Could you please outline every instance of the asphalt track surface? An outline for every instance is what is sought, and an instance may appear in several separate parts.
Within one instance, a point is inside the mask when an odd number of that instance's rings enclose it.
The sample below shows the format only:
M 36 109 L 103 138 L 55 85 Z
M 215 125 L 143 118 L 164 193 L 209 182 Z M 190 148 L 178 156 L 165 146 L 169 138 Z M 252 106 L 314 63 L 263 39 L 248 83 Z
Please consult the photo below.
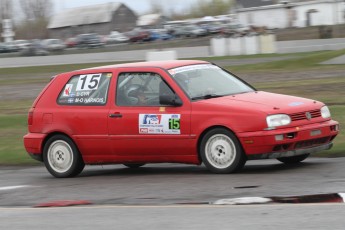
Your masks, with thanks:
M 50 229 L 108 229 L 115 223 L 119 228 L 114 229 L 221 229 L 276 229 L 280 226 L 284 229 L 345 229 L 345 204 L 341 203 L 306 204 L 277 204 L 225 206 L 213 205 L 216 200 L 223 199 L 245 197 L 270 197 L 274 196 L 285 197 L 303 195 L 338 193 L 345 193 L 345 158 L 316 158 L 310 157 L 305 162 L 292 166 L 288 166 L 274 160 L 249 161 L 243 170 L 237 174 L 219 175 L 209 173 L 204 166 L 199 166 L 176 164 L 150 164 L 138 169 L 133 170 L 121 165 L 93 166 L 88 166 L 79 177 L 67 179 L 54 179 L 43 167 L 0 167 L 0 229 Z M 58 201 L 88 201 L 89 205 L 54 208 L 33 208 L 42 204 Z
M 204 166 L 199 166 L 179 164 L 150 164 L 137 169 L 129 169 L 122 165 L 87 166 L 79 177 L 64 179 L 56 179 L 49 174 L 44 167 L 30 167 L 26 168 L 16 167 L 1 167 L 0 184 L 0 207 L 31 207 L 40 203 L 58 200 L 87 200 L 96 205 L 153 205 L 200 204 L 211 203 L 219 199 L 242 197 L 261 197 L 302 195 L 328 193 L 345 193 L 345 158 L 316 158 L 310 157 L 306 161 L 296 165 L 285 165 L 276 160 L 268 160 L 248 161 L 244 169 L 240 173 L 223 175 L 210 173 Z
M 0 58 L 0 68 L 35 66 L 59 65 L 68 64 L 97 63 L 114 62 L 124 62 L 141 61 L 145 61 L 148 52 L 157 51 L 159 50 L 133 50 L 131 51 L 126 51 L 106 52 L 94 53 L 74 54 L 42 56 L 26 57 L 20 57 Z M 171 50 L 175 51 L 178 58 L 190 58 L 207 57 L 211 56 L 210 51 L 208 46 L 200 46 L 198 47 L 194 47 L 172 48 L 164 49 L 161 51 Z M 237 59 L 232 59 L 221 61 L 214 61 L 221 66 L 224 62 L 228 65 L 239 65 L 261 63 L 289 59 L 294 57 L 292 56 L 287 56 L 285 57 L 259 58 L 252 58 L 236 60 Z
M 52 55 L 46 56 L 20 57 L 0 58 L 0 68 L 16 67 L 33 66 L 60 65 L 67 64 L 95 63 L 106 62 L 116 62 L 137 61 L 141 61 L 146 60 L 147 52 L 154 51 L 158 50 L 132 50 L 128 51 L 104 52 L 95 53 L 73 54 Z M 200 47 L 193 47 L 175 48 L 163 49 L 166 50 L 175 50 L 178 58 L 209 57 L 209 46 L 202 46 Z
M 295 205 L 259 205 L 237 206 L 200 206 L 193 205 L 167 206 L 97 206 L 35 209 L 21 208 L 6 209 L 0 208 L 0 228 L 5 229 L 26 230 L 30 229 L 41 230 L 59 230 L 63 229 L 102 230 L 116 229 L 125 230 L 135 230 L 139 229 L 148 230 L 223 230 L 333 230 L 343 230 L 345 225 L 344 216 L 344 204 L 297 204 Z

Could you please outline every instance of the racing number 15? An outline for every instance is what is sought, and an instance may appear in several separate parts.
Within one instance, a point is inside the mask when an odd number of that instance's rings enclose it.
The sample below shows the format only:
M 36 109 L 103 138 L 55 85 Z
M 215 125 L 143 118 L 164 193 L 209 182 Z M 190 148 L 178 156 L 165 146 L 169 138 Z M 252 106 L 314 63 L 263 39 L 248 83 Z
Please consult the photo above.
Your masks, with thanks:
M 79 78 L 77 85 L 77 91 L 88 90 L 93 90 L 97 89 L 100 81 L 101 74 L 91 74 L 87 75 L 81 75 Z
M 169 119 L 169 129 L 177 130 L 180 129 L 180 119 Z

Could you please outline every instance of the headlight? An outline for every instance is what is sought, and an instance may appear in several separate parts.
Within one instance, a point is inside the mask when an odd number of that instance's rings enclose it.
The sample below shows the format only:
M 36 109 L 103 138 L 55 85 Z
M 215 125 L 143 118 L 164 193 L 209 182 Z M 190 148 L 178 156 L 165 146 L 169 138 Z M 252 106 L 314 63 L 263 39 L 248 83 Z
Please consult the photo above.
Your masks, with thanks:
M 324 118 L 330 118 L 331 116 L 329 109 L 327 106 L 323 106 L 321 109 L 321 116 Z
M 274 115 L 271 115 L 266 117 L 267 124 L 269 128 L 275 128 L 275 127 L 287 125 L 291 123 L 291 119 L 288 115 L 284 114 L 278 114 Z

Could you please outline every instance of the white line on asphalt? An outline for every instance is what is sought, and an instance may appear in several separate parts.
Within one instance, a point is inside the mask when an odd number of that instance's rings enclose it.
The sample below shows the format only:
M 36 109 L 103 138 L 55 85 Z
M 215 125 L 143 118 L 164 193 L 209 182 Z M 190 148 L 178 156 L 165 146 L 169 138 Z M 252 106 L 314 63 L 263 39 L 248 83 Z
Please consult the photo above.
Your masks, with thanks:
M 8 190 L 12 190 L 17 189 L 28 187 L 32 187 L 34 186 L 26 185 L 19 185 L 17 186 L 10 186 L 0 187 L 0 191 Z
M 261 197 L 240 197 L 242 198 L 238 198 L 222 199 L 218 200 L 212 203 L 215 205 L 231 205 L 256 204 L 263 204 L 273 202 L 273 200 L 269 198 Z
M 167 208 L 172 209 L 187 208 L 192 209 L 196 208 L 205 209 L 224 209 L 237 208 L 235 209 L 243 208 L 247 209 L 249 208 L 272 207 L 272 208 L 284 206 L 291 208 L 297 208 L 301 206 L 336 206 L 345 205 L 342 203 L 303 203 L 295 204 L 291 205 L 291 204 L 276 203 L 274 204 L 258 204 L 250 205 L 252 204 L 246 205 L 155 205 L 113 205 L 83 205 L 79 206 L 57 207 L 34 208 L 32 207 L 10 207 L 0 206 L 0 211 L 9 211 L 16 210 L 29 211 L 33 210 L 38 211 L 59 210 L 72 209 L 156 209 Z

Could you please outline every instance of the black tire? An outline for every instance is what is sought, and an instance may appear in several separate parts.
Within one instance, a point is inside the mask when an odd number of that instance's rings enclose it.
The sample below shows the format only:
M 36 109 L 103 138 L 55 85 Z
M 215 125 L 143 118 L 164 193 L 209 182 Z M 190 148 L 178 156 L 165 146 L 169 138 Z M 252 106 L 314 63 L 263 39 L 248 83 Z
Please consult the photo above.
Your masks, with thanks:
M 85 166 L 84 162 L 81 156 L 77 147 L 71 139 L 63 135 L 55 135 L 50 138 L 46 143 L 44 147 L 43 153 L 43 157 L 44 163 L 47 169 L 53 177 L 62 178 L 73 177 L 81 173 Z
M 133 169 L 135 169 L 145 165 L 145 163 L 136 163 L 138 164 L 135 163 L 131 164 L 133 163 L 129 163 L 127 164 L 123 164 L 127 167 Z
M 246 157 L 239 142 L 237 138 L 233 133 L 226 129 L 222 128 L 216 128 L 207 132 L 200 143 L 200 155 L 202 160 L 205 165 L 211 172 L 221 174 L 229 173 L 233 173 L 238 171 L 243 168 L 246 161 Z
M 285 164 L 296 164 L 301 162 L 311 155 L 308 153 L 309 154 L 297 155 L 299 156 L 285 157 L 277 158 L 277 160 Z

